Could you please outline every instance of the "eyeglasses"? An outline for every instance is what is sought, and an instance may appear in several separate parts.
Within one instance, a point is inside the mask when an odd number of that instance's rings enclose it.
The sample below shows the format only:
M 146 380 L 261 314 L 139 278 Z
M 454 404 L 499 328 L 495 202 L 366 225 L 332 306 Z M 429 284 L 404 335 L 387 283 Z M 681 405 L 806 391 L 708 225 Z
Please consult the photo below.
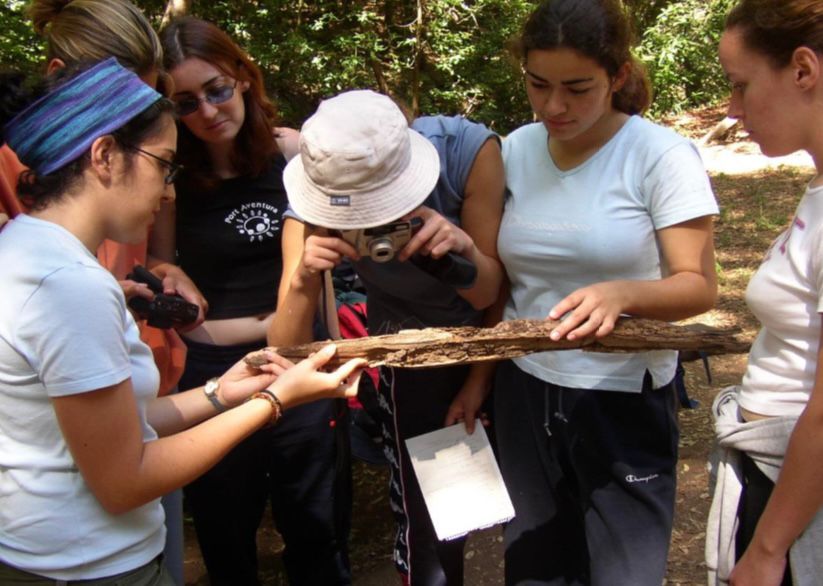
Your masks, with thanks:
M 196 112 L 199 108 L 201 102 L 206 102 L 212 105 L 216 105 L 224 103 L 232 98 L 238 82 L 236 79 L 233 85 L 218 85 L 207 87 L 204 91 L 204 97 L 189 97 L 175 100 L 176 111 L 179 116 L 186 116 Z
M 172 184 L 175 180 L 180 171 L 184 169 L 183 165 L 174 162 L 163 158 L 135 146 L 128 146 L 133 150 L 155 159 L 168 169 L 168 172 L 164 178 L 164 183 L 168 185 Z

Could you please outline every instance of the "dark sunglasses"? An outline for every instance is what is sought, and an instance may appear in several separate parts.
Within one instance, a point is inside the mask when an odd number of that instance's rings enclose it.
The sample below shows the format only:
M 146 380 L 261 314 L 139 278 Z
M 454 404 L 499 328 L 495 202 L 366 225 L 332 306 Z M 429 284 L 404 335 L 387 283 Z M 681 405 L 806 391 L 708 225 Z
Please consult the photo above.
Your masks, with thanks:
M 183 165 L 174 162 L 161 157 L 135 146 L 128 146 L 133 150 L 155 159 L 163 165 L 168 171 L 164 178 L 164 183 L 168 185 L 172 184 L 178 175 L 183 169 Z
M 204 97 L 189 97 L 175 100 L 176 113 L 180 116 L 186 116 L 196 112 L 199 108 L 201 102 L 207 102 L 212 105 L 217 105 L 225 102 L 232 98 L 238 82 L 236 79 L 233 85 L 218 85 L 207 87 L 204 91 Z

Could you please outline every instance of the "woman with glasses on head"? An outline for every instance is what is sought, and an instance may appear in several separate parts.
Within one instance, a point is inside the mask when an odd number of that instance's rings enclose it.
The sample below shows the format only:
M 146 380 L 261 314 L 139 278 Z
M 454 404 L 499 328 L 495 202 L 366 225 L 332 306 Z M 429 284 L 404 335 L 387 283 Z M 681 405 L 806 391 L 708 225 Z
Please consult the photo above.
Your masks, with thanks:
M 281 223 L 288 204 L 282 178 L 288 135 L 275 127 L 276 110 L 265 94 L 261 72 L 245 53 L 218 27 L 199 19 L 188 17 L 174 21 L 161 33 L 166 69 L 174 80 L 173 98 L 179 118 L 180 143 L 179 158 L 185 167 L 177 181 L 176 215 L 168 218 L 169 249 L 177 251 L 179 263 L 201 289 L 210 304 L 205 323 L 183 335 L 189 350 L 183 384 L 200 384 L 248 352 L 266 344 L 266 330 L 277 307 L 277 287 L 282 269 Z M 185 489 L 211 584 L 258 584 L 256 533 L 267 503 L 271 504 L 275 525 L 285 541 L 284 563 L 291 584 L 342 584 L 351 582 L 346 546 L 348 527 L 348 503 L 336 500 L 335 491 L 348 483 L 348 468 L 338 476 L 339 457 L 332 401 L 315 403 L 289 413 L 277 428 L 257 433 L 230 453 L 218 466 Z
M 307 401 L 353 394 L 360 362 L 350 361 L 331 373 L 319 372 L 333 355 L 332 346 L 296 366 L 273 353 L 266 353 L 268 362 L 256 370 L 240 360 L 205 387 L 157 398 L 159 375 L 115 278 L 92 255 L 105 238 L 132 244 L 143 239 L 162 202 L 175 199 L 171 181 L 177 136 L 172 104 L 111 58 L 75 73 L 65 70 L 32 90 L 21 76 L 1 76 L 0 134 L 29 169 L 21 175 L 17 189 L 31 211 L 20 215 L 0 233 L 0 280 L 3 284 L 3 302 L 0 306 L 0 575 L 0 583 L 38 585 L 91 581 L 95 584 L 170 585 L 174 583 L 160 559 L 166 537 L 159 498 L 202 474 L 238 443 L 263 426 L 276 424 L 283 412 Z

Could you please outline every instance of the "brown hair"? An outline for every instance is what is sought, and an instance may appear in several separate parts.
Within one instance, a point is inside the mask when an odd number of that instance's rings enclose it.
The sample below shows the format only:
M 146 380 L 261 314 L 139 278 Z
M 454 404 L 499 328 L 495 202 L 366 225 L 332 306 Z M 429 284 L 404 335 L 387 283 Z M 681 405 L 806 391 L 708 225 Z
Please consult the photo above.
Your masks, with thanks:
M 795 50 L 800 47 L 807 47 L 819 54 L 823 54 L 823 3 L 819 0 L 742 0 L 730 11 L 726 21 L 726 29 L 739 28 L 742 32 L 743 40 L 747 47 L 766 56 L 778 67 L 783 67 L 789 63 Z
M 47 44 L 47 55 L 50 60 L 56 58 L 67 64 L 89 59 L 98 60 L 113 56 L 125 67 L 142 76 L 159 71 L 162 65 L 162 48 L 158 37 L 141 11 L 127 0 L 34 0 L 29 7 L 29 15 L 37 32 L 45 37 Z
M 521 35 L 514 45 L 515 55 L 524 63 L 530 50 L 547 50 L 559 48 L 573 49 L 593 60 L 605 69 L 609 77 L 614 77 L 625 63 L 631 64 L 625 85 L 613 95 L 612 104 L 616 110 L 629 114 L 640 114 L 648 108 L 651 102 L 651 86 L 645 69 L 638 59 L 632 55 L 633 33 L 630 21 L 619 0 L 546 0 L 534 10 L 525 23 Z
M 249 84 L 249 89 L 242 94 L 245 106 L 245 119 L 236 138 L 231 158 L 231 164 L 240 175 L 260 176 L 269 166 L 273 157 L 278 151 L 273 132 L 277 117 L 276 108 L 266 95 L 261 71 L 248 56 L 227 34 L 212 23 L 193 17 L 183 17 L 170 23 L 161 33 L 165 68 L 170 72 L 188 58 L 198 58 L 213 65 L 232 78 Z M 205 145 L 187 130 L 184 124 L 179 124 L 179 156 L 188 171 L 185 175 L 187 179 L 205 187 L 213 187 L 218 179 L 211 171 L 212 166 Z

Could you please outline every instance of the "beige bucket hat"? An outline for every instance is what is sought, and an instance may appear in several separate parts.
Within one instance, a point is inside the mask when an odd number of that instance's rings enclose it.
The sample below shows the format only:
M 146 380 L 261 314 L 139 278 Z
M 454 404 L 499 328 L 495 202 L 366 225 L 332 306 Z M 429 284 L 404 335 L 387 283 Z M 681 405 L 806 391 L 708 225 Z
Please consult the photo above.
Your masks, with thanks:
M 344 230 L 374 227 L 394 221 L 416 208 L 427 198 L 436 185 L 440 168 L 439 156 L 434 146 L 420 134 L 409 128 L 406 118 L 396 104 L 387 96 L 368 90 L 356 90 L 343 93 L 322 102 L 315 113 L 302 125 L 298 154 L 288 164 L 284 172 L 284 181 L 291 207 L 304 221 L 322 227 Z

